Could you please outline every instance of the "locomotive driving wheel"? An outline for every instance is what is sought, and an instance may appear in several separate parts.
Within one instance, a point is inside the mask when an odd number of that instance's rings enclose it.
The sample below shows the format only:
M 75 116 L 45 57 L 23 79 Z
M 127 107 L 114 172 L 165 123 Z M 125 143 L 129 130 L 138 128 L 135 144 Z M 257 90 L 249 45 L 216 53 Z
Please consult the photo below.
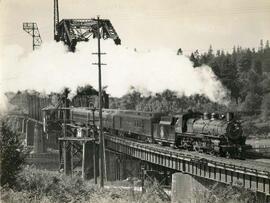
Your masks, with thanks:
M 231 157 L 231 155 L 228 151 L 225 153 L 225 157 L 228 159 L 232 158 Z
M 202 151 L 200 146 L 198 142 L 196 141 L 192 143 L 192 147 L 193 151 L 195 151 L 201 153 Z

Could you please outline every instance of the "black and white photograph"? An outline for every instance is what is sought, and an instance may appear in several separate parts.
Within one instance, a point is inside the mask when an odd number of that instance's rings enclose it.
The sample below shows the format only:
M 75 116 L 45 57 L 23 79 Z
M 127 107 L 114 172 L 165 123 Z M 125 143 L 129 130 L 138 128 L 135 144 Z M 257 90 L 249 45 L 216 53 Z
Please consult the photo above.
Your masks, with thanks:
M 0 184 L 0 202 L 7 203 L 270 203 L 270 0 L 71 0 L 0 0 Z

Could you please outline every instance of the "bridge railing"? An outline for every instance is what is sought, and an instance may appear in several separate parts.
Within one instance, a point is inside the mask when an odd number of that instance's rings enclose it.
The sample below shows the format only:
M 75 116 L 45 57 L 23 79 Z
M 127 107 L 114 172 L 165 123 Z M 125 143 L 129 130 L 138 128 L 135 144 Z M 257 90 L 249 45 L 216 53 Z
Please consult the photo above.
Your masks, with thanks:
M 219 161 L 215 161 L 188 154 L 183 153 L 179 151 L 170 151 L 167 149 L 158 148 L 153 146 L 142 143 L 137 143 L 129 140 L 125 140 L 114 137 L 107 135 L 106 134 L 106 139 L 109 139 L 116 142 L 120 144 L 126 145 L 140 149 L 144 150 L 145 151 L 157 152 L 161 154 L 179 159 L 185 160 L 190 162 L 199 163 L 203 163 L 209 166 L 213 166 L 214 167 L 227 169 L 237 172 L 237 171 L 242 172 L 246 174 L 250 174 L 266 178 L 270 178 L 270 172 L 268 171 L 263 170 L 259 170 L 252 168 L 237 165 L 228 163 L 226 163 Z

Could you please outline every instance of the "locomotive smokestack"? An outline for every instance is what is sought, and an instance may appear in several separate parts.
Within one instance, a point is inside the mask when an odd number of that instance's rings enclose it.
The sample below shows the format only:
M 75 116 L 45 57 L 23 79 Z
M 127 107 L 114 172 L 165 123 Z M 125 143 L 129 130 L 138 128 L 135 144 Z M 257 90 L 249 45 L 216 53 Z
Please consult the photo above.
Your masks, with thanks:
M 214 120 L 219 118 L 219 114 L 218 114 L 214 112 L 211 114 L 211 120 Z
M 234 116 L 233 112 L 227 112 L 226 117 L 226 119 L 229 123 L 232 119 L 233 121 Z
M 216 116 L 215 112 L 214 114 L 213 112 L 211 115 L 211 120 L 215 120 Z

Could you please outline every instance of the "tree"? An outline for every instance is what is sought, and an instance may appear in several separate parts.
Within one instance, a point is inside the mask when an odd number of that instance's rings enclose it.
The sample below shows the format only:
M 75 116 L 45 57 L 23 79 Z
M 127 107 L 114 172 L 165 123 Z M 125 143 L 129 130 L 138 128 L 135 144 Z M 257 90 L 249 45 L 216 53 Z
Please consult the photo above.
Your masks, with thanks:
M 76 92 L 78 96 L 86 95 L 89 96 L 94 95 L 98 95 L 98 91 L 95 89 L 90 85 L 88 84 L 84 86 L 78 86 L 77 88 L 77 92 Z
M 260 48 L 259 48 L 262 52 L 264 48 L 263 40 L 262 38 L 260 41 Z
M 261 60 L 257 59 L 256 59 L 253 61 L 252 68 L 257 74 L 262 75 L 263 71 L 262 73 L 262 65 Z
M 197 67 L 200 66 L 200 62 L 199 64 L 200 59 L 200 55 L 197 49 L 194 53 L 191 53 L 190 60 L 191 61 L 193 62 L 193 67 Z
M 128 93 L 123 96 L 121 100 L 120 107 L 122 109 L 126 109 L 135 110 L 137 105 L 138 105 L 141 100 L 141 94 L 137 89 L 136 91 L 135 87 L 130 87 L 129 93 Z
M 206 56 L 207 56 L 207 63 L 212 61 L 214 57 L 212 45 L 211 44 L 209 48 Z
M 270 48 L 269 44 L 269 40 L 266 41 L 265 49 L 269 49 Z
M 177 55 L 182 55 L 183 53 L 182 49 L 180 47 L 177 52 Z
M 16 133 L 11 131 L 11 129 L 7 126 L 6 122 L 2 122 L 1 125 L 1 135 L 0 140 L 1 152 L 0 156 L 1 164 L 1 186 L 5 186 L 6 185 L 10 187 L 14 186 L 16 182 L 16 177 L 22 168 L 24 161 L 24 157 L 22 151 L 22 147 L 21 143 L 19 139 L 19 134 Z
M 252 61 L 252 53 L 250 49 L 247 49 L 247 51 L 241 55 L 240 59 L 239 60 L 239 65 L 238 63 L 241 72 L 248 71 L 251 69 Z
M 261 109 L 262 115 L 263 120 L 267 120 L 267 119 L 270 114 L 270 93 L 269 93 L 265 95 L 264 96 L 264 97 L 262 101 Z
M 260 108 L 261 102 L 261 97 L 257 94 L 256 93 L 251 91 L 251 92 L 248 93 L 243 104 L 243 106 L 242 110 L 250 112 L 255 112 Z
M 262 88 L 262 93 L 265 94 L 270 93 L 270 73 L 267 74 L 266 72 L 265 75 L 263 77 L 262 82 L 261 80 L 260 85 Z

